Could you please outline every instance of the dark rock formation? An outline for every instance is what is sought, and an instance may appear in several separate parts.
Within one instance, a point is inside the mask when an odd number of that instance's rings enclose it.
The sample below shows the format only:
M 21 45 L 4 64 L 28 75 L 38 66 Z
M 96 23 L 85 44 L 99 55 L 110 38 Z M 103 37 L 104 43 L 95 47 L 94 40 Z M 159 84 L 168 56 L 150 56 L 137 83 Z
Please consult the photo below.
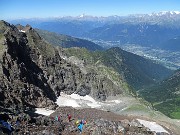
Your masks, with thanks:
M 104 76 L 100 75 L 95 71 L 87 72 L 83 72 L 81 68 L 77 65 L 76 65 L 71 61 L 63 57 L 63 48 L 56 48 L 47 43 L 44 39 L 42 39 L 39 35 L 32 27 L 28 25 L 24 27 L 20 25 L 16 27 L 5 22 L 1 20 L 0 25 L 0 64 L 1 62 L 0 71 L 0 105 L 6 108 L 20 108 L 25 109 L 25 106 L 36 107 L 48 107 L 52 109 L 56 107 L 55 103 L 56 99 L 60 94 L 60 92 L 64 92 L 67 94 L 77 93 L 83 96 L 89 94 L 97 99 L 101 100 L 105 100 L 107 96 L 114 95 L 122 93 L 121 88 L 117 86 L 110 80 Z

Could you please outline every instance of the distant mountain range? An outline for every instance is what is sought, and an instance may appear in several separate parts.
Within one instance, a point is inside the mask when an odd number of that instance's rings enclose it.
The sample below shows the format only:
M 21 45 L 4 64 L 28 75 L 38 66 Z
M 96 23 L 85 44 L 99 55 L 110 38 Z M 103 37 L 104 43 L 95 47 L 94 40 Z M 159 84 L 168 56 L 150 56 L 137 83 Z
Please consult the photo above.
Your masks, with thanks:
M 146 46 L 161 47 L 162 43 L 167 41 L 167 39 L 170 39 L 176 37 L 180 35 L 180 29 L 164 27 L 156 24 L 148 24 L 144 23 L 138 24 L 131 24 L 125 23 L 127 24 L 117 24 L 105 25 L 102 27 L 96 28 L 85 34 L 85 37 L 95 40 L 112 41 L 118 41 L 119 43 L 119 45 L 132 44 L 137 44 L 142 46 Z
M 29 24 L 36 28 L 47 30 L 49 31 L 67 35 L 95 40 L 112 41 L 117 41 L 120 45 L 129 44 L 137 44 L 143 46 L 149 46 L 167 48 L 162 46 L 164 43 L 166 47 L 166 42 L 176 37 L 180 36 L 180 13 L 177 11 L 164 11 L 164 12 L 148 14 L 140 14 L 125 16 L 118 16 L 100 17 L 96 17 L 84 15 L 79 16 L 75 17 L 62 17 L 56 18 L 36 19 L 38 18 L 32 19 L 27 19 L 11 20 L 10 22 L 14 24 L 18 24 L 19 23 L 24 25 Z M 179 51 L 179 48 L 173 45 L 167 47 L 172 50 L 171 47 Z

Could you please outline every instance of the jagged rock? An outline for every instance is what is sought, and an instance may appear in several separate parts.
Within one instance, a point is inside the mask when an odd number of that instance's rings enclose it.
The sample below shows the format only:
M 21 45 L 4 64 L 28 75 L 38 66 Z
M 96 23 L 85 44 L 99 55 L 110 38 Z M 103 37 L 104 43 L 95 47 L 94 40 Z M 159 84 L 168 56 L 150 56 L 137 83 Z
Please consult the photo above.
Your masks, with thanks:
M 82 96 L 90 95 L 97 99 L 101 100 L 105 100 L 109 96 L 118 94 L 122 93 L 121 88 L 115 85 L 111 80 L 104 76 L 100 75 L 95 71 L 86 71 L 83 60 L 78 60 L 77 57 L 75 63 L 70 59 L 65 59 L 63 49 L 61 48 L 56 48 L 50 45 L 42 39 L 36 31 L 29 25 L 24 26 L 18 25 L 16 29 L 16 27 L 5 22 L 1 21 L 0 33 L 5 42 L 0 45 L 2 46 L 0 58 L 1 63 L 0 74 L 0 94 L 1 92 L 0 104 L 6 104 L 6 106 L 12 106 L 15 102 L 19 106 L 23 107 L 24 105 L 34 107 L 47 107 L 52 109 L 56 107 L 55 102 L 57 98 L 60 94 L 60 92 L 64 92 L 67 94 L 77 93 Z
M 87 86 L 83 85 L 81 85 L 77 90 L 77 92 L 75 92 L 81 96 L 85 96 L 90 94 L 91 90 L 91 88 Z

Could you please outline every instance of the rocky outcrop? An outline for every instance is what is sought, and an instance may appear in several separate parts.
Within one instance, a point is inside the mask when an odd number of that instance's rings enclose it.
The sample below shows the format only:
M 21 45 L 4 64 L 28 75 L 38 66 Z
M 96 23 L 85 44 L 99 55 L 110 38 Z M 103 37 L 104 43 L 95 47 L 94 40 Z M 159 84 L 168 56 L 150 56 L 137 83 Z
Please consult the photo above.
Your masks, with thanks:
M 81 134 L 86 135 L 156 135 L 154 134 L 163 135 L 170 135 L 172 131 L 164 132 L 152 131 L 148 128 L 141 124 L 137 119 L 119 115 L 113 113 L 100 110 L 92 109 L 83 109 L 77 110 L 73 108 L 67 107 L 61 107 L 63 108 L 58 108 L 57 111 L 50 116 L 46 116 L 30 117 L 30 116 L 26 114 L 22 114 L 18 116 L 7 115 L 9 120 L 10 116 L 11 118 L 9 121 L 14 129 L 15 130 L 11 132 L 14 134 L 20 135 L 24 134 L 33 135 L 60 135 L 58 134 L 65 135 L 77 135 Z M 81 122 L 86 121 L 83 127 L 82 134 L 78 128 L 78 125 L 77 121 Z M 4 129 L 4 128 L 0 122 L 0 134 L 4 134 L 6 135 L 6 131 L 2 129 Z M 14 124 L 14 121 L 18 118 L 20 122 L 18 126 Z M 70 122 L 67 118 L 67 114 L 71 114 L 72 116 Z M 55 120 L 56 116 L 60 117 L 59 121 Z M 177 135 L 174 132 L 173 135 Z
M 76 124 L 75 124 L 78 119 L 80 121 L 85 119 L 86 123 L 83 128 L 82 134 L 87 135 L 152 135 L 156 134 L 163 135 L 168 135 L 171 133 L 152 131 L 143 125 L 135 118 L 118 115 L 112 112 L 108 112 L 91 108 L 81 109 L 76 109 L 69 107 L 62 107 L 55 110 L 57 111 L 50 115 L 53 117 L 61 115 L 61 120 L 66 123 L 63 131 L 62 134 L 64 135 L 68 134 L 69 135 L 76 135 L 81 133 L 78 129 Z M 72 115 L 72 119 L 69 123 L 67 120 L 67 113 L 71 114 Z
M 19 32 L 19 31 L 16 27 L 5 24 L 7 23 L 1 22 L 1 24 L 5 28 L 0 31 L 4 31 L 5 32 L 1 34 L 4 39 L 4 44 L 1 44 L 1 65 L 1 90 L 4 94 L 2 95 L 6 98 L 2 99 L 2 104 L 9 106 L 16 104 L 19 106 L 25 106 L 23 105 L 33 106 L 37 106 L 42 107 L 49 106 L 54 104 L 53 101 L 55 101 L 56 97 L 55 93 L 53 93 L 44 76 L 43 71 L 33 60 L 31 56 L 32 51 L 29 45 L 28 44 L 28 40 L 25 33 Z
M 114 95 L 122 93 L 122 89 L 118 86 L 114 84 L 111 80 L 104 76 L 99 74 L 93 70 L 90 72 L 84 72 L 81 67 L 64 57 L 62 48 L 56 48 L 49 44 L 43 39 L 39 35 L 31 26 L 27 25 L 26 27 L 18 26 L 18 28 L 3 21 L 0 21 L 0 60 L 1 64 L 0 69 L 0 105 L 7 108 L 9 107 L 18 108 L 24 108 L 24 106 L 39 107 L 47 107 L 52 108 L 56 107 L 55 103 L 56 99 L 62 91 L 67 94 L 77 93 L 83 96 L 87 95 L 91 95 L 97 99 L 101 100 L 105 100 L 107 96 Z

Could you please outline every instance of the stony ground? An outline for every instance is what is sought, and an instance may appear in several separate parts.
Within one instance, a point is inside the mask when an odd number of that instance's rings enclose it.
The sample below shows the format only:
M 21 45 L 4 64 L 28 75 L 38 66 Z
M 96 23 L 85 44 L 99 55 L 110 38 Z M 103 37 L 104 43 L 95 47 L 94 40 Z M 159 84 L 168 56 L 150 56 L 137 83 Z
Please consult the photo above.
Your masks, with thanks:
M 30 121 L 23 120 L 19 126 L 18 127 L 14 126 L 15 130 L 12 135 L 67 135 L 79 135 L 80 133 L 75 122 L 78 120 L 85 120 L 87 123 L 84 125 L 82 135 L 154 135 L 155 133 L 156 132 L 152 132 L 147 128 L 142 125 L 133 117 L 117 115 L 112 112 L 108 111 L 104 111 L 91 108 L 77 109 L 75 109 L 71 107 L 62 107 L 58 108 L 56 112 L 55 112 L 49 116 L 45 116 L 31 117 Z M 60 117 L 60 121 L 56 121 L 53 119 L 57 116 L 62 116 Z M 71 114 L 72 117 L 70 122 L 68 119 L 67 114 Z M 13 119 L 9 120 L 11 121 L 12 125 L 14 125 Z M 163 133 L 158 134 L 161 135 L 167 135 L 169 134 Z M 169 130 L 168 132 L 173 135 Z

